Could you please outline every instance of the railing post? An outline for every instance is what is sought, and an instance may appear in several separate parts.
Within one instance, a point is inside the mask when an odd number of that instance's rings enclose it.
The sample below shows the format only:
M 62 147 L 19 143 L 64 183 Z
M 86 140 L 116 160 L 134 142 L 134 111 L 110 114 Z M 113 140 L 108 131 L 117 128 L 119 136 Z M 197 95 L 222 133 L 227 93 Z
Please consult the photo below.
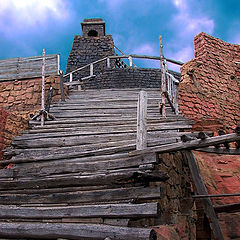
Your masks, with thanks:
M 70 80 L 68 81 L 72 82 L 73 80 L 73 76 L 71 72 L 70 75 Z
M 163 53 L 162 38 L 163 37 L 159 36 L 160 52 L 160 56 L 161 72 L 161 89 L 162 105 L 162 116 L 165 117 L 166 117 L 166 99 L 165 95 L 166 89 L 166 77 L 164 61 Z
M 137 113 L 137 130 L 136 149 L 138 150 L 142 150 L 146 148 L 147 148 L 147 92 L 144 91 L 140 91 L 138 98 Z
M 178 115 L 179 113 L 178 98 L 178 85 L 174 83 L 173 84 L 173 105 L 175 110 L 175 114 Z
M 110 58 L 107 58 L 107 68 L 108 68 L 112 67 L 110 65 Z
M 41 108 L 42 111 L 41 116 L 41 126 L 45 125 L 44 124 L 44 119 L 45 103 L 45 49 L 43 49 L 43 54 L 42 69 L 42 95 L 41 106 L 42 110 Z
M 61 97 L 61 101 L 65 101 L 64 87 L 63 80 L 63 73 L 61 69 L 60 72 L 60 85 Z
M 91 62 L 90 67 L 90 76 L 93 76 L 93 64 Z
M 129 62 L 129 66 L 132 67 L 133 65 L 132 56 L 129 56 L 128 58 Z

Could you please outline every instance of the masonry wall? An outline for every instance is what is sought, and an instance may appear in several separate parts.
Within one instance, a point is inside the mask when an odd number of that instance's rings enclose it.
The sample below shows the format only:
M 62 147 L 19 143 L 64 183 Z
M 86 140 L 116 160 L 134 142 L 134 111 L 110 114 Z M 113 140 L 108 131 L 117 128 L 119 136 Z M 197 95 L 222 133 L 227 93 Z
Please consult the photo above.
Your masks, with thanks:
M 110 35 L 95 37 L 82 37 L 78 35 L 74 37 L 74 39 L 71 51 L 68 60 L 67 64 L 66 73 L 68 73 L 76 69 L 103 58 L 107 56 L 111 56 L 114 55 L 114 51 L 113 42 L 112 36 Z M 75 73 L 74 76 L 74 80 L 80 80 L 81 77 L 84 77 L 89 76 L 90 70 L 88 67 L 86 70 L 79 72 Z M 97 74 L 103 71 L 106 67 L 106 62 L 104 63 L 95 65 L 94 68 L 94 74 Z M 68 81 L 68 78 L 66 78 L 66 81 Z
M 195 58 L 182 66 L 181 71 L 181 82 L 179 86 L 179 106 L 184 115 L 195 122 L 192 130 L 201 131 L 211 131 L 216 132 L 221 129 L 228 133 L 232 132 L 236 126 L 240 126 L 240 65 L 234 62 L 240 62 L 240 45 L 230 44 L 208 35 L 204 33 L 201 33 L 194 38 L 195 52 Z M 199 166 L 209 194 L 234 193 L 239 191 L 240 187 L 239 171 L 240 167 L 240 156 L 227 155 L 204 153 L 195 151 L 194 154 Z M 218 213 L 219 223 L 224 235 L 225 239 L 240 239 L 240 213 Z M 203 215 L 201 211 L 198 211 L 197 239 L 210 239 L 206 232 L 210 229 L 203 230 Z M 212 198 L 213 204 L 217 206 L 227 204 L 239 203 L 239 197 L 232 197 L 228 198 Z M 201 207 L 200 203 L 197 208 Z
M 194 129 L 199 130 L 208 129 L 216 131 L 223 127 L 227 132 L 231 132 L 236 126 L 240 124 L 240 64 L 236 64 L 235 62 L 240 62 L 240 45 L 229 44 L 221 40 L 208 35 L 204 33 L 201 33 L 194 38 L 195 52 L 195 58 L 185 64 L 181 69 L 181 83 L 179 87 L 179 106 L 184 115 L 195 121 Z
M 41 84 L 42 78 L 32 78 L 34 79 L 29 79 L 10 81 L 6 81 L 0 82 L 0 120 L 0 161 L 2 158 L 2 151 L 5 147 L 9 145 L 14 136 L 19 135 L 21 131 L 27 128 L 27 122 L 30 118 L 30 114 L 34 114 L 38 112 L 41 108 Z M 54 88 L 52 101 L 57 101 L 61 98 L 60 85 L 60 76 L 50 76 L 45 78 L 45 97 L 51 85 Z M 65 94 L 67 94 L 67 89 L 65 89 Z
M 161 74 L 159 69 L 141 68 L 116 68 L 114 69 L 107 69 L 102 73 L 98 74 L 95 78 L 92 78 L 88 80 L 83 81 L 83 87 L 86 89 L 94 89 L 123 88 L 160 88 L 161 84 Z M 180 78 L 180 74 L 169 71 L 178 79 Z
M 170 239 L 179 240 L 191 240 L 196 239 L 196 232 L 195 223 L 196 219 L 194 202 L 191 196 L 192 189 L 191 185 L 190 176 L 188 165 L 184 160 L 180 151 L 179 152 L 171 153 L 159 154 L 159 169 L 169 175 L 169 179 L 165 182 L 160 184 L 160 186 L 163 190 L 162 199 L 159 201 L 160 211 L 158 220 L 153 224 L 158 227 L 154 227 L 155 233 L 155 239 L 154 237 L 151 239 L 162 240 Z

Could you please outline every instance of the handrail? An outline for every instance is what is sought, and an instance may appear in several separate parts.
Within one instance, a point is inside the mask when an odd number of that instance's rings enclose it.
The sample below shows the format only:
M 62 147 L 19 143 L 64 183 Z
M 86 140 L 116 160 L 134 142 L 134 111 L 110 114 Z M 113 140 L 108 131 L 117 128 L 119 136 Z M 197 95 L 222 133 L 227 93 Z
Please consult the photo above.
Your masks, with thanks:
M 103 58 L 86 65 L 82 67 L 76 69 L 64 75 L 63 77 L 69 76 L 69 75 L 86 68 L 91 66 L 91 64 L 93 65 L 104 61 L 108 59 L 112 59 L 133 58 L 147 59 L 156 60 L 160 60 L 160 57 L 155 56 L 143 55 L 130 54 L 128 55 L 122 55 L 116 56 L 114 55 L 106 57 Z M 168 62 L 170 62 L 178 65 L 182 65 L 185 63 L 178 61 L 167 58 L 163 58 Z

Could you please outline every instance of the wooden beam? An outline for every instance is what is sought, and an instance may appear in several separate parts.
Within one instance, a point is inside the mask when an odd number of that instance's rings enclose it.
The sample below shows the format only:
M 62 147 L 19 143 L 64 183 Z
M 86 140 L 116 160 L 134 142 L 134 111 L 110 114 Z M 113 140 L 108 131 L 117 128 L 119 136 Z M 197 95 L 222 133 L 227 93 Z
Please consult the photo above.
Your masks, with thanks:
M 160 153 L 169 152 L 173 152 L 177 151 L 186 150 L 186 149 L 191 150 L 210 146 L 227 142 L 234 142 L 238 140 L 239 142 L 240 138 L 240 135 L 236 133 L 231 133 L 233 134 L 227 134 L 225 135 L 208 138 L 204 140 L 199 139 L 186 142 L 182 142 L 170 144 L 159 146 L 154 147 L 150 147 L 144 150 L 139 150 L 133 151 L 129 153 L 129 156 L 131 156 L 149 153 L 156 152 Z
M 63 73 L 60 69 L 60 85 L 61 97 L 61 101 L 64 102 L 65 102 L 65 98 L 64 87 L 63 77 Z
M 208 193 L 203 180 L 196 160 L 192 152 L 190 151 L 184 151 L 182 154 L 185 159 L 188 163 L 193 181 L 198 195 L 208 195 Z M 215 239 L 220 240 L 224 240 L 224 238 L 220 227 L 211 201 L 209 198 L 203 198 L 201 200 L 204 210 L 205 213 L 209 220 L 211 229 L 213 232 Z
M 229 213 L 240 212 L 240 203 L 236 203 L 232 204 L 227 204 L 218 206 L 214 206 L 215 212 L 220 213 L 224 212 Z
M 21 238 L 54 239 L 58 238 L 77 239 L 82 239 L 91 240 L 89 239 L 101 240 L 107 237 L 114 239 L 123 240 L 129 239 L 134 240 L 144 240 L 149 239 L 151 229 L 145 228 L 139 228 L 121 227 L 99 224 L 82 224 L 60 223 L 30 223 L 26 222 L 16 223 L 3 223 L 3 221 L 0 225 L 0 236 L 10 238 Z
M 144 91 L 140 91 L 138 98 L 137 113 L 137 131 L 136 148 L 137 150 L 141 150 L 146 148 L 147 146 L 147 93 Z
M 222 148 L 210 147 L 204 147 L 206 148 L 202 148 L 196 149 L 197 151 L 210 153 L 222 154 L 231 155 L 240 155 L 240 149 L 228 148 L 230 149 L 226 148 L 224 148 L 220 147 Z
M 36 208 L 32 207 L 21 207 L 14 205 L 0 205 L 0 218 L 3 219 L 9 218 L 34 219 L 43 219 L 72 218 L 86 218 L 84 217 L 93 218 L 99 217 L 118 218 L 122 218 L 149 217 L 156 216 L 158 212 L 158 205 L 155 201 L 155 203 L 131 204 L 109 204 L 89 205 L 77 206 L 55 207 L 40 207 Z
M 229 197 L 236 196 L 240 196 L 240 193 L 234 193 L 232 194 L 205 194 L 197 195 L 193 195 L 192 198 L 213 198 L 218 197 L 216 198 L 221 197 Z

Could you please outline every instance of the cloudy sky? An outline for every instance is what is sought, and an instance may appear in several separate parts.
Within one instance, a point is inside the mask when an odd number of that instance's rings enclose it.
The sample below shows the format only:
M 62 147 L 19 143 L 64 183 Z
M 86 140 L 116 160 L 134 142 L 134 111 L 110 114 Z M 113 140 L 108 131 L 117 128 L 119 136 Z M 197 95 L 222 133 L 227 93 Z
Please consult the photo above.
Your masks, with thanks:
M 61 57 L 61 69 L 65 71 L 67 58 L 71 48 L 74 35 L 81 35 L 81 30 L 80 23 L 85 18 L 102 17 L 106 23 L 106 33 L 113 35 L 114 43 L 126 54 L 130 53 L 154 55 L 159 55 L 159 46 L 158 37 L 160 33 L 163 37 L 164 53 L 166 57 L 185 62 L 193 58 L 194 51 L 193 42 L 194 36 L 202 31 L 228 42 L 240 44 L 240 0 L 0 0 L 0 44 L 1 48 L 0 55 L 0 59 L 41 55 L 43 47 L 48 54 L 60 53 Z

